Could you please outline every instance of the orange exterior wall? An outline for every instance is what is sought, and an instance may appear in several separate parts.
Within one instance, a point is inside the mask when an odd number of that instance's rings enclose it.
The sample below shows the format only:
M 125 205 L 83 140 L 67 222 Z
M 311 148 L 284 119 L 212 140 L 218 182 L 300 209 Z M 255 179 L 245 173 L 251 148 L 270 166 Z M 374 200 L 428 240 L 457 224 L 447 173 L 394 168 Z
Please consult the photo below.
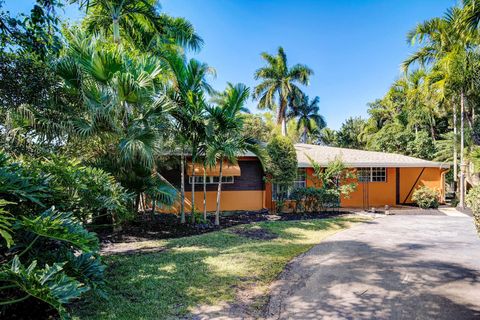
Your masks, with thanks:
M 381 182 L 357 183 L 357 187 L 355 191 L 351 193 L 348 198 L 342 197 L 341 202 L 342 207 L 360 208 L 367 207 L 378 207 L 387 205 L 392 206 L 403 204 L 412 204 L 411 195 L 415 189 L 421 186 L 426 186 L 432 189 L 439 191 L 441 195 L 441 202 L 443 202 L 445 197 L 444 180 L 445 169 L 435 168 L 399 168 L 399 203 L 397 203 L 397 176 L 396 172 L 397 168 L 386 168 L 387 172 L 387 177 L 385 182 Z M 313 168 L 306 168 L 307 178 L 307 187 L 314 187 Z M 368 196 L 368 203 L 364 203 L 364 191 Z M 409 193 L 415 183 L 415 185 L 411 193 Z
M 386 168 L 387 177 L 385 182 L 376 182 L 362 183 L 357 181 L 357 187 L 355 191 L 351 193 L 349 198 L 341 197 L 341 207 L 363 207 L 364 205 L 369 207 L 374 206 L 374 207 L 387 205 L 394 206 L 396 203 L 396 168 Z M 364 203 L 364 192 L 368 193 L 368 203 Z
M 421 186 L 426 186 L 429 188 L 439 191 L 441 195 L 441 201 L 443 202 L 445 198 L 444 175 L 447 171 L 445 169 L 435 168 L 400 168 L 400 203 L 412 203 L 411 199 L 413 191 L 417 188 Z M 415 186 L 415 187 L 409 195 L 411 189 L 418 177 L 418 181 Z
M 253 191 L 221 191 L 220 211 L 232 211 L 241 210 L 247 211 L 260 210 L 264 208 L 265 195 L 265 191 L 261 190 L 257 190 Z M 207 191 L 207 211 L 216 211 L 216 203 L 217 191 Z M 201 212 L 203 211 L 203 205 L 204 195 L 203 191 L 195 191 L 195 203 L 196 211 Z M 185 192 L 185 210 L 188 212 L 191 208 L 191 192 Z M 164 211 L 166 212 L 179 213 L 179 203 L 171 208 Z

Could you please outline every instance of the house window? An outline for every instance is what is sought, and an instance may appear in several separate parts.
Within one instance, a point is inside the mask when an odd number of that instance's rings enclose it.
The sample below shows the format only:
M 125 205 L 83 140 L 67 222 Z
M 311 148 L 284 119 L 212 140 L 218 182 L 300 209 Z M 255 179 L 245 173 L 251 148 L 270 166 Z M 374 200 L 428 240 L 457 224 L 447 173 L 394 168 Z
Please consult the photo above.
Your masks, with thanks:
M 374 182 L 386 182 L 386 168 L 377 167 L 375 168 L 371 168 L 372 172 L 372 176 L 371 181 Z
M 294 182 L 293 187 L 296 188 L 306 188 L 306 169 L 304 168 L 300 168 L 297 172 L 297 176 Z
M 298 188 L 306 188 L 306 169 L 304 168 L 300 168 L 297 172 L 297 176 L 292 185 L 290 186 L 281 185 L 275 184 L 272 185 L 272 197 L 274 200 L 281 199 L 287 199 L 290 195 L 293 189 Z
M 219 176 L 206 176 L 206 184 L 218 184 L 219 182 Z M 189 183 L 192 184 L 193 182 L 193 178 L 195 178 L 195 184 L 203 184 L 203 181 L 204 177 L 202 176 L 194 176 L 196 177 L 189 176 Z M 234 182 L 234 177 L 232 176 L 222 176 L 222 183 L 227 184 L 233 184 Z
M 361 182 L 386 182 L 386 168 L 380 167 L 375 167 L 371 168 L 358 168 L 357 171 L 358 181 Z

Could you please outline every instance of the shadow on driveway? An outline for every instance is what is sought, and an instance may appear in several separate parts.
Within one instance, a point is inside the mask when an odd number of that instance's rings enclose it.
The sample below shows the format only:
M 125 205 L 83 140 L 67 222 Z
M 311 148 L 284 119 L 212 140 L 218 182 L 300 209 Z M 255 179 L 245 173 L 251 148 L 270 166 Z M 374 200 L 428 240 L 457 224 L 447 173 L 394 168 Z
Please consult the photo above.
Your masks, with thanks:
M 292 262 L 274 285 L 267 310 L 267 317 L 273 319 L 480 319 L 480 242 L 475 232 L 471 219 L 433 216 L 395 216 L 376 219 L 374 224 L 363 224 L 335 235 Z

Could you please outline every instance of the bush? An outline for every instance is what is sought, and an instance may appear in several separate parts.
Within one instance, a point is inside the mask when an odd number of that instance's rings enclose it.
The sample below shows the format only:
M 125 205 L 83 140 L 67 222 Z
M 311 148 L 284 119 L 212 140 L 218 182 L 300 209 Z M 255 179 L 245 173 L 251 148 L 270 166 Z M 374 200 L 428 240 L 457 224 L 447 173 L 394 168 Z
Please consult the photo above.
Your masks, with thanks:
M 33 174 L 35 170 L 28 169 L 21 163 L 14 162 L 5 154 L 0 152 L 0 298 L 2 304 L 0 308 L 0 318 L 5 317 L 18 303 L 24 303 L 23 309 L 35 299 L 45 302 L 57 310 L 62 318 L 68 317 L 65 305 L 81 297 L 90 290 L 103 295 L 104 277 L 104 268 L 99 255 L 99 241 L 95 234 L 86 230 L 79 218 L 72 212 L 63 212 L 54 208 L 54 200 L 62 198 L 56 192 L 64 192 L 55 188 L 51 190 L 53 176 L 44 176 Z M 89 208 L 95 210 L 93 202 Z M 63 203 L 57 203 L 57 207 L 61 207 Z
M 440 195 L 438 191 L 436 190 L 431 189 L 425 186 L 423 186 L 418 188 L 413 192 L 412 199 L 419 207 L 424 209 L 433 208 L 438 208 L 439 204 L 439 199 Z
M 266 161 L 266 172 L 268 179 L 268 181 L 274 184 L 288 186 L 292 184 L 297 175 L 298 162 L 294 146 L 290 139 L 286 137 L 274 136 L 267 145 L 267 149 L 268 157 Z
M 293 190 L 290 195 L 290 199 L 296 201 L 296 211 L 303 212 L 316 212 L 324 210 L 330 208 L 335 208 L 339 207 L 340 203 L 340 198 L 338 193 L 332 190 L 321 188 L 310 187 L 306 188 L 297 188 Z
M 480 233 L 480 186 L 476 186 L 471 189 L 468 193 L 466 200 L 467 204 L 472 210 L 476 227 L 478 232 Z
M 37 180 L 41 179 L 45 180 L 50 191 L 50 196 L 43 202 L 48 206 L 55 205 L 60 211 L 71 212 L 84 224 L 91 223 L 106 225 L 118 224 L 130 217 L 132 212 L 127 207 L 133 198 L 133 194 L 129 194 L 110 174 L 100 169 L 82 165 L 79 161 L 67 159 L 66 157 L 54 156 L 43 161 L 38 161 L 38 159 L 28 159 L 24 162 L 29 168 L 29 174 L 35 177 Z

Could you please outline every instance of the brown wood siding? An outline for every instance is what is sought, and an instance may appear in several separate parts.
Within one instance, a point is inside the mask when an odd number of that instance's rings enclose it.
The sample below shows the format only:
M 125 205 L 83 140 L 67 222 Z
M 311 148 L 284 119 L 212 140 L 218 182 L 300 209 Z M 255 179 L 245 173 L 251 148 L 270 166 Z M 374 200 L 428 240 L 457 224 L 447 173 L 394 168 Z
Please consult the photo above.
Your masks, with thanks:
M 260 161 L 256 159 L 254 160 L 240 160 L 238 161 L 241 171 L 241 176 L 234 177 L 234 184 L 222 183 L 222 191 L 229 191 L 264 190 L 264 183 L 263 179 L 264 175 Z M 180 168 L 175 168 L 161 173 L 165 178 L 177 188 L 180 189 L 180 183 L 181 179 Z M 191 191 L 191 186 L 187 175 L 185 175 L 185 191 Z M 218 186 L 217 184 L 207 184 L 207 191 L 216 191 Z M 203 184 L 197 184 L 195 187 L 195 191 L 203 191 Z

